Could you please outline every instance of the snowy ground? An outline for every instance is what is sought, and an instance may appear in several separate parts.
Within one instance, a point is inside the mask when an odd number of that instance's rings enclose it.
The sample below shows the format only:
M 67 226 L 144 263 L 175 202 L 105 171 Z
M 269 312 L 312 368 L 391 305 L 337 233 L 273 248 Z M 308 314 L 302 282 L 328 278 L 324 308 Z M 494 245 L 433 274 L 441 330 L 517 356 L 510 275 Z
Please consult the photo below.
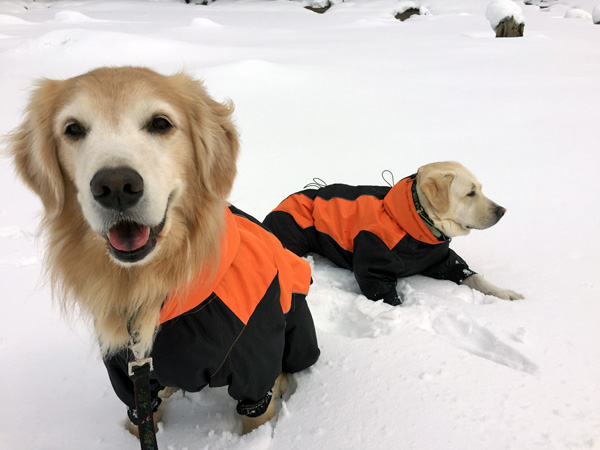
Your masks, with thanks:
M 216 99 L 232 98 L 244 147 L 231 201 L 260 219 L 288 194 L 300 189 L 314 177 L 353 184 L 382 184 L 381 170 L 393 170 L 397 180 L 428 162 L 451 159 L 461 161 L 481 178 L 486 193 L 509 211 L 495 228 L 455 240 L 452 247 L 478 271 L 499 285 L 525 293 L 526 300 L 508 303 L 449 283 L 416 276 L 398 283 L 407 301 L 398 309 L 362 298 L 351 274 L 317 258 L 312 261 L 314 281 L 309 297 L 323 354 L 314 367 L 296 376 L 292 395 L 284 399 L 278 420 L 242 438 L 233 403 L 222 388 L 172 397 L 157 439 L 161 449 L 309 449 L 600 449 L 600 243 L 593 235 L 600 225 L 599 182 L 600 29 L 584 13 L 566 14 L 573 7 L 591 14 L 598 0 L 545 1 L 551 8 L 521 5 L 526 25 L 524 38 L 497 40 L 485 16 L 485 0 L 422 0 L 430 15 L 399 22 L 392 15 L 399 2 L 384 0 L 339 2 L 322 16 L 304 9 L 301 3 L 282 0 L 219 0 L 206 7 L 174 1 L 0 1 L 0 135 L 19 124 L 32 81 L 41 77 L 69 77 L 102 65 L 146 65 L 168 75 L 182 69 L 204 80 Z M 42 244 L 34 238 L 41 204 L 14 176 L 9 161 L 0 157 L 0 449 L 6 450 L 136 449 L 137 441 L 122 428 L 125 411 L 111 389 L 87 325 L 61 318 L 42 279 L 40 263 Z

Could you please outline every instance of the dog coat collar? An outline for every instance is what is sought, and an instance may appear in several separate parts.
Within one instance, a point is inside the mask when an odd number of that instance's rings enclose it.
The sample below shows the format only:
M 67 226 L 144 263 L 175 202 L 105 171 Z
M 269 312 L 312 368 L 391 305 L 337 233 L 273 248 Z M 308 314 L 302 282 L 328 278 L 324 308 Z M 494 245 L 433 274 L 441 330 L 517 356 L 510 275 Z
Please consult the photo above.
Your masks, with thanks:
M 169 295 L 162 308 L 159 321 L 162 324 L 216 298 L 223 302 L 242 323 L 247 324 L 266 291 L 276 277 L 279 281 L 279 298 L 282 311 L 287 314 L 291 307 L 293 294 L 307 294 L 311 279 L 310 266 L 307 262 L 282 247 L 278 239 L 253 219 L 226 208 L 225 213 L 225 226 L 221 237 L 219 261 L 215 263 L 215 267 L 207 267 L 186 287 L 182 287 Z
M 194 298 L 204 299 L 209 297 L 221 280 L 236 256 L 238 248 L 240 244 L 240 235 L 232 213 L 228 210 L 225 211 L 225 225 L 220 245 L 221 251 L 218 269 L 208 268 L 201 272 L 197 278 L 193 283 L 192 287 L 194 290 Z M 181 292 L 176 292 L 169 296 L 161 310 L 159 322 L 163 323 L 186 312 L 197 305 L 193 304 L 191 305 L 185 301 L 188 297 L 186 290 L 184 288 Z
M 411 191 L 414 204 L 417 212 L 422 219 L 429 225 L 435 227 L 434 223 L 422 206 L 416 190 L 416 184 L 417 183 L 413 182 L 411 187 Z M 411 179 L 416 180 L 416 174 L 414 174 L 409 177 Z
M 422 242 L 430 244 L 439 244 L 449 240 L 442 232 L 440 238 L 436 237 L 427 226 L 426 224 L 433 226 L 433 222 L 425 212 L 416 194 L 416 174 L 407 177 L 395 184 L 384 198 L 383 203 L 387 213 L 410 235 L 414 238 Z

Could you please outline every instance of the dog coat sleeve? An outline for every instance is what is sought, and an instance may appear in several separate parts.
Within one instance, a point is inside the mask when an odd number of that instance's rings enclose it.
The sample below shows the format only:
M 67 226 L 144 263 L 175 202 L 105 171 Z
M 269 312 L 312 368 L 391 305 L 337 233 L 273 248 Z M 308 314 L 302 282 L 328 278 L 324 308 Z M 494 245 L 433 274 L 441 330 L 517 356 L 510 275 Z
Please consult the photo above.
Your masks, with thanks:
M 396 285 L 401 263 L 398 257 L 376 236 L 370 232 L 362 231 L 354 241 L 354 246 L 353 271 L 356 279 L 363 294 L 368 298 L 374 300 L 385 299 L 396 296 Z
M 423 275 L 438 279 L 449 280 L 454 282 L 460 284 L 468 277 L 476 273 L 470 269 L 466 262 L 457 254 L 452 249 L 448 249 L 448 256 L 440 262 L 432 265 L 422 272 Z
M 128 362 L 135 359 L 128 349 L 124 349 L 113 355 L 108 356 L 103 359 L 104 364 L 108 372 L 109 378 L 114 391 L 121 401 L 127 406 L 129 411 L 136 411 L 133 380 L 128 376 Z M 158 396 L 159 390 L 165 389 L 151 373 L 150 382 L 150 388 L 153 405 L 155 411 L 160 403 Z

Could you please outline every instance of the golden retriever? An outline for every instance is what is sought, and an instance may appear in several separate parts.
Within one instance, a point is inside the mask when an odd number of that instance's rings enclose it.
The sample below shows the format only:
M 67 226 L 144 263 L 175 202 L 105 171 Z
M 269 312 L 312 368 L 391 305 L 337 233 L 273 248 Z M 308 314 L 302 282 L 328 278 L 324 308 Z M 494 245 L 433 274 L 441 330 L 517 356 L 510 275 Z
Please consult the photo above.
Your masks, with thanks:
M 263 396 L 282 371 L 293 372 L 314 363 L 318 355 L 314 327 L 304 299 L 311 273 L 307 263 L 284 249 L 278 241 L 251 218 L 225 202 L 234 182 L 239 144 L 238 135 L 231 119 L 233 105 L 218 103 L 209 96 L 201 83 L 184 74 L 164 76 L 143 67 L 101 68 L 67 80 L 42 80 L 32 95 L 24 122 L 11 134 L 11 149 L 18 174 L 42 200 L 45 212 L 42 226 L 48 237 L 46 261 L 54 293 L 65 311 L 77 310 L 91 318 L 111 379 L 119 397 L 132 409 L 127 389 L 114 383 L 128 383 L 126 376 L 118 375 L 130 344 L 136 356 L 155 356 L 155 391 L 169 386 L 196 391 L 207 385 L 216 386 L 229 385 L 229 393 L 240 402 L 271 399 Z M 219 353 L 210 367 L 194 366 L 199 350 L 182 348 L 180 334 L 167 343 L 162 337 L 193 316 L 219 336 L 195 336 L 191 341 L 205 345 L 202 351 Z M 266 272 L 272 273 L 265 287 L 279 283 L 268 300 L 263 287 L 256 288 L 258 296 L 251 305 L 244 292 L 236 299 L 234 294 L 246 288 L 246 275 L 254 284 Z M 216 277 L 231 277 L 226 287 L 218 287 L 184 308 L 195 286 L 214 284 Z M 245 433 L 269 420 L 275 414 L 271 401 L 265 414 L 242 416 Z M 251 273 L 254 263 L 238 262 L 241 252 L 233 244 L 250 248 L 244 255 L 269 266 L 262 273 Z M 286 352 L 299 332 L 303 334 L 293 358 L 304 352 L 303 361 L 286 361 Z M 224 322 L 198 315 L 212 309 Z M 189 373 L 207 372 L 211 377 L 189 380 Z M 245 388 L 255 383 L 254 393 L 244 397 Z M 295 332 L 288 332 L 287 325 L 295 323 Z M 166 307 L 176 312 L 164 318 Z M 265 327 L 277 334 L 274 338 L 264 331 Z M 181 353 L 178 360 L 172 359 L 174 353 Z M 278 301 L 261 307 L 275 297 Z M 236 276 L 242 286 L 236 290 Z M 238 358 L 230 367 L 229 359 Z M 264 372 L 249 374 L 258 368 Z
M 353 186 L 337 184 L 302 191 L 291 195 L 265 218 L 264 223 L 276 235 L 288 249 L 301 256 L 314 252 L 328 258 L 339 266 L 352 270 L 362 292 L 366 297 L 393 305 L 402 304 L 396 289 L 397 278 L 418 274 L 465 284 L 486 294 L 511 300 L 523 298 L 519 293 L 497 287 L 469 268 L 465 261 L 449 248 L 451 237 L 469 234 L 471 229 L 485 229 L 497 223 L 507 211 L 483 195 L 480 184 L 472 173 L 457 162 L 437 162 L 420 167 L 417 174 L 407 177 L 391 187 L 377 186 Z

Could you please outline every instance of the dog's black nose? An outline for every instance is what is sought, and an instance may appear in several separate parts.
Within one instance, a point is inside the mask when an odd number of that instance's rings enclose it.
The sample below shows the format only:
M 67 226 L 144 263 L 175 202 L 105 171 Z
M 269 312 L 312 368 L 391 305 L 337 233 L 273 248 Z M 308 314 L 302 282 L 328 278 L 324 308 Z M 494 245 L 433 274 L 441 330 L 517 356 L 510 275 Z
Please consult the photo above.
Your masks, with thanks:
M 95 174 L 90 183 L 90 189 L 95 200 L 105 207 L 110 209 L 125 210 L 134 206 L 143 195 L 144 184 L 141 175 L 133 169 L 126 167 L 120 167 L 118 168 L 102 169 Z
M 495 210 L 495 213 L 498 218 L 498 219 L 502 217 L 506 213 L 506 209 L 504 207 L 498 206 L 497 206 Z

